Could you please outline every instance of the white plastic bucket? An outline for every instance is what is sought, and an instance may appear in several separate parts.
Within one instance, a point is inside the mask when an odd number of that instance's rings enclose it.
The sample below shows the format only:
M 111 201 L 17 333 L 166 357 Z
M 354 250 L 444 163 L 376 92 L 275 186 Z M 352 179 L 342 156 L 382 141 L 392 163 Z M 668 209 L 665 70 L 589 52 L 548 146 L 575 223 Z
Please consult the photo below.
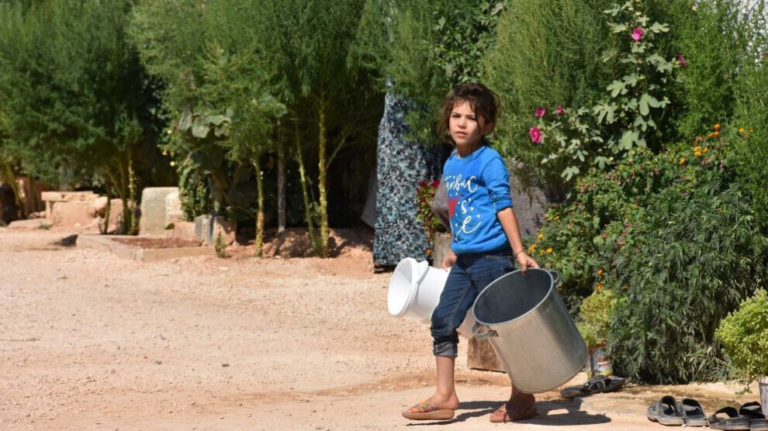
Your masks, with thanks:
M 389 313 L 394 316 L 408 316 L 423 320 L 429 320 L 433 311 L 436 307 L 448 276 L 448 271 L 432 267 L 426 261 L 418 262 L 412 258 L 404 258 L 397 265 L 390 280 L 387 298 L 387 304 Z

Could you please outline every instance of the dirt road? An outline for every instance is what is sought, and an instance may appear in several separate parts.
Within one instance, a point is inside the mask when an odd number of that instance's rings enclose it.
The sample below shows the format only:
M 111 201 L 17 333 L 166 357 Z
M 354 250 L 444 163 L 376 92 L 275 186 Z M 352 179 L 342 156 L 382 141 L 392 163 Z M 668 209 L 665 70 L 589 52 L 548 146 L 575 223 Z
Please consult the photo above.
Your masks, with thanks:
M 462 403 L 453 422 L 415 424 L 400 417 L 399 410 L 431 394 L 433 366 L 427 325 L 386 314 L 386 288 L 391 274 L 372 274 L 370 250 L 358 247 L 331 259 L 300 258 L 280 259 L 194 257 L 148 264 L 119 258 L 109 254 L 52 244 L 69 233 L 57 231 L 13 231 L 0 227 L 0 430 L 387 430 L 394 429 L 461 430 L 540 429 L 553 425 L 561 429 L 607 430 L 662 429 L 645 418 L 645 408 L 664 394 L 698 397 L 709 413 L 720 407 L 758 398 L 757 392 L 737 398 L 738 385 L 715 384 L 668 387 L 631 386 L 620 392 L 567 401 L 554 392 L 539 395 L 539 416 L 521 423 L 500 425 L 488 423 L 488 415 L 508 393 L 508 383 L 504 374 L 467 370 L 464 350 L 458 360 L 458 388 Z M 584 381 L 581 374 L 571 384 Z

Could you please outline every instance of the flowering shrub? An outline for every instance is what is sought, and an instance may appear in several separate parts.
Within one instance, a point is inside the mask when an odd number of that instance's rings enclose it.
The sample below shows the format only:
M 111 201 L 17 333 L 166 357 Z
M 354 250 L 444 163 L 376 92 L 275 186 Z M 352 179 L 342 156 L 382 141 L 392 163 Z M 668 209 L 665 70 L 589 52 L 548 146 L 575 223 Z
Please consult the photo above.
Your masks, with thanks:
M 714 340 L 714 331 L 720 319 L 743 299 L 754 281 L 766 278 L 765 262 L 768 245 L 750 208 L 749 197 L 738 184 L 725 159 L 730 150 L 723 136 L 738 133 L 737 128 L 713 125 L 708 133 L 687 144 L 676 145 L 656 155 L 646 148 L 635 148 L 629 151 L 623 162 L 608 173 L 593 169 L 574 184 L 577 193 L 568 205 L 551 208 L 545 217 L 545 222 L 529 250 L 544 266 L 558 269 L 563 277 L 561 292 L 573 313 L 586 304 L 582 299 L 602 290 L 619 294 L 607 338 L 617 372 L 637 379 L 656 382 L 675 382 L 716 378 L 724 374 L 723 358 Z
M 544 145 L 542 163 L 549 163 L 558 159 L 557 168 L 561 170 L 561 177 L 567 183 L 593 166 L 603 169 L 614 164 L 632 149 L 649 147 L 655 151 L 661 149 L 661 116 L 670 101 L 665 94 L 667 84 L 672 82 L 674 69 L 681 66 L 680 56 L 667 61 L 657 53 L 653 41 L 658 35 L 668 32 L 668 25 L 655 22 L 649 25 L 648 18 L 642 13 L 642 0 L 633 0 L 604 12 L 619 22 L 610 23 L 611 31 L 620 37 L 617 51 L 605 53 L 604 61 L 616 62 L 619 76 L 606 87 L 609 95 L 590 108 L 565 109 L 559 105 L 554 114 L 547 116 L 546 108 L 538 108 L 535 113 L 539 123 L 529 129 L 531 143 Z M 621 37 L 627 37 L 623 43 Z
M 440 221 L 434 214 L 432 210 L 432 205 L 437 189 L 440 184 L 439 180 L 428 182 L 423 180 L 418 183 L 417 189 L 418 207 L 417 219 L 422 221 L 427 238 L 430 245 L 434 240 L 434 234 L 437 232 L 444 232 L 447 230 Z

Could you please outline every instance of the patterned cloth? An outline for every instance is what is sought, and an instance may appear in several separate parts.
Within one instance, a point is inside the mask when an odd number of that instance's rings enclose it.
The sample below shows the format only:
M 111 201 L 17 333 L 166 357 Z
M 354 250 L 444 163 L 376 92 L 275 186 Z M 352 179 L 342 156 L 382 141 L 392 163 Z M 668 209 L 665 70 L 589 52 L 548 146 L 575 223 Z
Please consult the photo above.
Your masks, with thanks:
M 428 148 L 423 144 L 410 141 L 405 138 L 408 128 L 404 119 L 408 103 L 388 93 L 385 98 L 385 108 L 379 127 L 377 146 L 377 184 L 375 230 L 373 248 L 373 261 L 376 268 L 395 266 L 402 258 L 411 257 L 421 261 L 427 258 L 426 253 L 429 246 L 422 224 L 417 218 L 417 183 L 421 180 L 431 181 L 439 177 L 442 165 L 450 150 L 443 146 L 432 146 Z

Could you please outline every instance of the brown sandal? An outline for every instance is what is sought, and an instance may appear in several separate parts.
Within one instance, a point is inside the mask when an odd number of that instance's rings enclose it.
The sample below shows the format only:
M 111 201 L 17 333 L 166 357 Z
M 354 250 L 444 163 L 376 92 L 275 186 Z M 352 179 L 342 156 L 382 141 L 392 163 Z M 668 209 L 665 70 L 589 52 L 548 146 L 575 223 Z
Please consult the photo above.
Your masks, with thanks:
M 422 401 L 401 412 L 404 418 L 415 420 L 449 420 L 453 418 L 455 413 L 455 409 L 441 409 L 430 404 L 425 401 Z
M 537 414 L 535 406 L 535 403 L 530 406 L 523 409 L 514 410 L 513 412 L 508 411 L 508 403 L 505 403 L 490 416 L 490 422 L 495 423 L 503 423 L 516 421 L 531 418 Z M 503 413 L 503 417 L 499 419 L 493 416 L 498 413 Z

